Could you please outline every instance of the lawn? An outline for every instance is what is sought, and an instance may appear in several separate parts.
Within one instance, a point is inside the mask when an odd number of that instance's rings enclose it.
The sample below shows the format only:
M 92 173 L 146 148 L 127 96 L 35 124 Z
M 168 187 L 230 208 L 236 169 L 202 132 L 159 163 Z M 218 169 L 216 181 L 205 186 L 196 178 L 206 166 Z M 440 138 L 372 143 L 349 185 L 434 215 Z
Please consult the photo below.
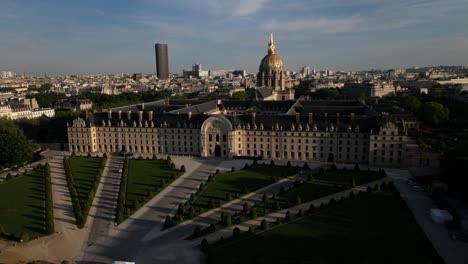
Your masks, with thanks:
M 77 191 L 80 204 L 83 209 L 85 208 L 88 201 L 90 197 L 90 192 L 96 179 L 101 163 L 102 158 L 92 157 L 70 157 L 69 160 L 71 171 L 74 179 L 75 187 Z
M 117 209 L 117 222 L 120 223 L 152 198 L 180 175 L 182 173 L 174 167 L 172 161 L 153 159 L 144 160 L 142 159 L 132 159 L 127 161 L 128 165 L 127 174 L 126 173 L 125 161 L 124 164 L 124 170 L 121 182 L 121 188 L 126 188 L 126 190 L 120 190 L 119 195 L 119 205 Z
M 0 233 L 3 230 L 6 234 L 11 234 L 16 237 L 19 237 L 23 231 L 27 231 L 32 239 L 46 234 L 45 223 L 46 219 L 45 204 L 45 192 L 44 169 L 39 170 L 34 170 L 25 175 L 18 176 L 6 182 L 0 184 Z
M 415 221 L 412 214 L 396 192 L 375 192 L 371 194 L 364 194 L 353 200 L 347 200 L 318 210 L 313 214 L 273 228 L 238 240 L 230 241 L 213 248 L 208 252 L 207 263 L 373 263 L 443 263 L 442 259 L 438 256 L 431 244 Z
M 192 205 L 199 208 L 210 209 L 209 204 L 211 199 L 217 202 L 219 201 L 223 204 L 228 201 L 226 199 L 226 194 L 230 193 L 233 197 L 245 195 L 245 191 L 251 192 L 266 186 L 272 183 L 272 178 L 279 178 L 292 175 L 298 172 L 300 168 L 295 167 L 260 165 L 255 165 L 246 169 L 238 170 L 233 172 L 219 173 L 212 181 L 208 182 L 204 190 L 197 196 Z
M 128 185 L 126 197 L 126 206 L 131 208 L 136 198 L 137 199 L 143 199 L 147 197 L 149 192 L 153 192 L 155 193 L 161 190 L 163 180 L 167 183 L 173 179 L 173 175 L 178 175 L 178 171 L 171 169 L 167 164 L 167 160 L 138 160 L 134 159 L 128 161 Z

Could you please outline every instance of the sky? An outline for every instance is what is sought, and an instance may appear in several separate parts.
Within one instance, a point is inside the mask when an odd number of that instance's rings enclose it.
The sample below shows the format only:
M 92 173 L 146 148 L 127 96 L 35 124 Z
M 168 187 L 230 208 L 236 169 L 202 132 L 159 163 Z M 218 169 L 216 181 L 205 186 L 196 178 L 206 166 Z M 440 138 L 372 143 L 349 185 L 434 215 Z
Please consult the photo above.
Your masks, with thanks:
M 299 71 L 302 66 L 307 65 L 318 70 L 330 69 L 345 70 L 384 69 L 402 67 L 448 65 L 468 65 L 468 0 L 228 0 L 81 0 L 77 1 L 57 0 L 0 0 L 0 71 L 12 71 L 40 75 L 47 71 L 48 75 L 114 73 L 155 73 L 154 43 L 168 43 L 170 71 L 174 73 L 190 68 L 193 63 L 201 63 L 204 69 L 245 69 L 249 72 L 257 72 L 259 63 L 266 53 L 270 31 L 274 34 L 277 54 L 282 58 L 286 70 Z

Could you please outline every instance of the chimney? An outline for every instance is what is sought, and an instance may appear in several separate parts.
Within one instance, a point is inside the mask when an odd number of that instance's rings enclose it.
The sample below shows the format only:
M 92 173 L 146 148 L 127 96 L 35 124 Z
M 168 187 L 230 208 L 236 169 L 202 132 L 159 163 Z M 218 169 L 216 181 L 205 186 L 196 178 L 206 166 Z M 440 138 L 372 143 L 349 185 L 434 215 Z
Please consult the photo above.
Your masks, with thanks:
M 256 112 L 252 112 L 251 114 L 252 124 L 255 124 L 256 120 Z
M 296 119 L 296 124 L 299 124 L 300 122 L 300 113 L 296 113 L 295 115 Z
M 337 124 L 339 124 L 340 120 L 340 113 L 337 113 Z
M 308 120 L 310 126 L 311 124 L 312 126 L 313 120 L 313 113 L 309 113 L 309 122 Z
M 122 115 L 122 111 L 119 110 L 118 113 L 118 119 L 121 120 Z
M 188 120 L 190 121 L 192 116 L 192 112 L 190 110 L 188 113 Z
M 153 111 L 149 111 L 148 114 L 148 120 L 151 121 L 153 120 Z
M 108 119 L 111 120 L 112 116 L 112 112 L 111 108 L 108 108 Z
M 139 122 L 142 122 L 143 116 L 143 111 L 138 111 Z
M 129 111 L 131 110 L 127 111 L 127 119 L 130 120 L 131 120 L 131 111 Z

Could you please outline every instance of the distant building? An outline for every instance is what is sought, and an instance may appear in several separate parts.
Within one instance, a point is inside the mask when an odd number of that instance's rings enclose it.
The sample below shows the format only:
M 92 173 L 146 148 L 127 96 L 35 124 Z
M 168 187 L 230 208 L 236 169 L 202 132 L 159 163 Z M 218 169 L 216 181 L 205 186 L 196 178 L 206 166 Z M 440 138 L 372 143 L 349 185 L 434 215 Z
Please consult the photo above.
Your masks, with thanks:
M 159 79 L 168 79 L 169 77 L 169 73 L 168 52 L 168 45 L 166 44 L 157 43 L 156 45 L 155 43 L 156 64 L 157 75 Z
M 192 70 L 183 70 L 183 77 L 186 79 L 193 78 L 197 78 L 208 77 L 209 75 L 209 71 L 206 71 L 202 70 L 202 65 L 200 64 L 195 64 L 193 65 L 192 66 Z
M 305 78 L 307 76 L 310 74 L 310 67 L 306 66 L 303 66 L 301 70 L 301 72 Z
M 72 99 L 61 99 L 56 102 L 54 106 L 55 109 L 75 110 L 91 110 L 93 106 L 93 102 L 87 99 L 80 100 Z
M 361 83 L 345 83 L 342 89 L 342 95 L 350 97 L 358 97 L 362 96 L 371 97 L 382 97 L 387 96 L 394 95 L 395 89 L 392 83 L 378 83 L 365 82 Z

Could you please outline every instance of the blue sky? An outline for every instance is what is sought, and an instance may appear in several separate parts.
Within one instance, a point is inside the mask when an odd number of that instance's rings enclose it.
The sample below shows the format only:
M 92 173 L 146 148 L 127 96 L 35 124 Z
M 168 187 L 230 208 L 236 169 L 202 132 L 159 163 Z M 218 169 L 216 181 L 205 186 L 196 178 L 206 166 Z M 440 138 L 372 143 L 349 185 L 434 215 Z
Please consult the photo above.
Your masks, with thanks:
M 204 69 L 246 69 L 250 72 L 256 71 L 261 58 L 266 54 L 269 31 L 274 33 L 278 53 L 284 62 L 286 70 L 298 71 L 303 64 L 318 69 L 350 70 L 437 65 L 468 65 L 468 0 L 229 0 L 81 0 L 77 1 L 57 0 L 0 0 L 0 71 L 9 70 L 34 74 L 74 74 L 140 72 L 151 73 L 155 72 L 154 53 L 154 42 L 169 43 L 170 72 L 180 72 L 195 63 L 201 63 Z

